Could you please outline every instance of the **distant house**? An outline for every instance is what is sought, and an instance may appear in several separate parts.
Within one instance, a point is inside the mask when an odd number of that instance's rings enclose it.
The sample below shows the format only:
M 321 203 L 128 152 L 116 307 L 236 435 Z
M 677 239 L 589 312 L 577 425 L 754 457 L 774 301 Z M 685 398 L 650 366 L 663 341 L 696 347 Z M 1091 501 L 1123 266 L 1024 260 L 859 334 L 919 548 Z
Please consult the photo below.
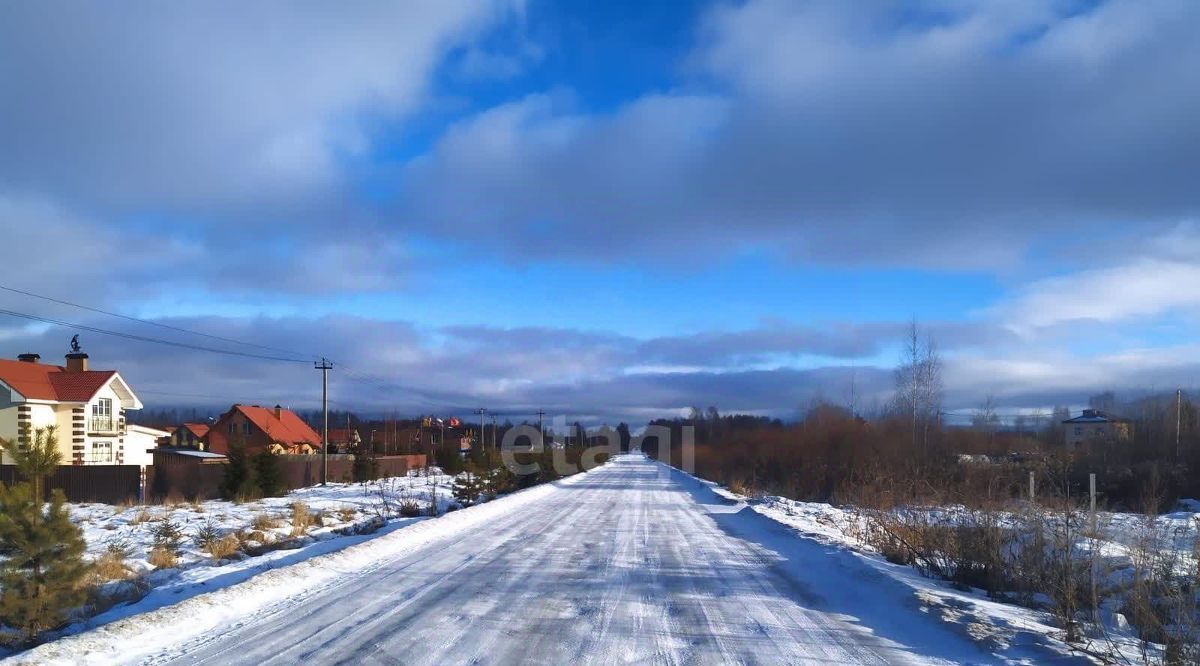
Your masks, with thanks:
M 396 427 L 371 430 L 369 436 L 369 445 L 373 451 L 389 455 L 419 449 L 423 438 L 422 427 Z M 454 435 L 447 434 L 448 439 Z M 435 433 L 433 437 L 438 437 Z
M 472 435 L 469 431 L 459 435 L 452 435 L 448 434 L 446 441 L 452 445 L 457 443 L 460 454 L 464 455 L 468 455 L 472 448 L 473 439 Z
M 331 449 L 340 452 L 347 452 L 358 446 L 362 441 L 361 437 L 357 429 L 349 428 L 329 428 L 329 442 Z
M 56 425 L 58 442 L 64 464 L 83 465 L 127 464 L 127 444 L 126 411 L 142 409 L 142 403 L 117 371 L 111 370 L 89 370 L 87 353 L 77 351 L 67 354 L 65 366 L 41 363 L 39 354 L 20 354 L 17 360 L 0 360 L 0 437 L 17 442 L 18 446 L 28 446 L 36 429 Z M 3 464 L 12 464 L 11 458 L 5 453 L 2 458 Z
M 1082 446 L 1098 442 L 1120 442 L 1129 440 L 1132 432 L 1132 424 L 1130 420 L 1110 415 L 1100 410 L 1092 409 L 1085 409 L 1080 416 L 1062 421 L 1065 433 L 1065 443 L 1068 450 L 1075 450 Z
M 265 450 L 278 454 L 311 454 L 320 451 L 320 436 L 293 412 L 277 405 L 273 408 L 250 405 L 235 404 L 211 426 L 207 434 L 207 451 L 219 454 L 228 454 L 231 443 L 241 442 L 250 454 Z
M 124 454 L 124 463 L 130 465 L 153 465 L 153 452 L 162 442 L 167 440 L 170 436 L 169 431 L 133 424 L 127 426 Z
M 178 448 L 206 451 L 205 438 L 211 427 L 205 423 L 189 422 L 176 427 L 170 435 L 169 447 Z

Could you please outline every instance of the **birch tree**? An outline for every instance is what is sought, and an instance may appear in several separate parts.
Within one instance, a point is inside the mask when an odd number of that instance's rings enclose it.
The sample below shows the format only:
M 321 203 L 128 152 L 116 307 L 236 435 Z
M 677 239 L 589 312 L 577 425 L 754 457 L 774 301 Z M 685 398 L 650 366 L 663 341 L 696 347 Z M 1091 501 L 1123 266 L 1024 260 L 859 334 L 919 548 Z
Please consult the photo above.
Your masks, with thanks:
M 905 335 L 899 367 L 895 371 L 896 389 L 894 400 L 897 410 L 908 415 L 910 421 L 913 447 L 927 454 L 930 425 L 937 422 L 940 416 L 943 391 L 941 360 L 933 340 L 927 334 L 923 336 L 915 317 Z
M 986 435 L 990 447 L 994 442 L 994 436 L 1000 425 L 1000 420 L 996 411 L 994 395 L 988 394 L 984 402 L 972 416 L 972 426 L 978 431 Z

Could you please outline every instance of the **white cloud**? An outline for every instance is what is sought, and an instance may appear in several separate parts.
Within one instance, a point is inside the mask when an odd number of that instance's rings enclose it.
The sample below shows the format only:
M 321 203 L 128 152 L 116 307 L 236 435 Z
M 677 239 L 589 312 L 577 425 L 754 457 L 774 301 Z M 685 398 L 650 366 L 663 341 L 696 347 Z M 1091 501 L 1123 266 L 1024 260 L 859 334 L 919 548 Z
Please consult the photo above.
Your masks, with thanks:
M 351 6 L 273 2 L 145 3 L 115 7 L 100 3 L 74 4 L 69 12 L 43 4 L 6 4 L 0 11 L 0 85 L 6 92 L 0 115 L 0 180 L 75 203 L 101 204 L 136 210 L 212 212 L 247 206 L 260 212 L 300 211 L 342 184 L 338 161 L 362 152 L 369 143 L 361 120 L 366 116 L 405 117 L 426 100 L 431 76 L 442 55 L 488 26 L 515 3 L 437 0 L 399 3 L 369 2 Z
M 166 239 L 136 233 L 118 226 L 107 225 L 42 199 L 11 196 L 0 190 L 0 227 L 3 231 L 3 240 L 0 244 L 0 266 L 4 266 L 5 283 L 11 286 L 62 294 L 75 294 L 98 306 L 118 302 L 144 292 L 146 286 L 169 279 L 175 268 L 204 260 L 200 247 L 181 239 Z
M 82 2 L 67 10 L 40 4 L 0 4 L 0 217 L 12 262 L 23 271 L 11 280 L 61 294 L 58 284 L 101 283 L 106 287 L 85 300 L 135 299 L 135 292 L 186 287 L 218 294 L 374 291 L 400 288 L 407 258 L 402 237 L 377 225 L 351 176 L 373 144 L 372 130 L 382 121 L 406 120 L 429 100 L 434 73 L 447 53 L 470 44 L 521 6 L 520 0 L 422 0 L 400 3 L 370 1 L 349 6 L 280 2 L 142 3 L 118 7 Z M 41 261 L 30 262 L 21 247 L 45 252 Z
M 1200 379 L 1200 345 L 1185 344 L 1152 348 L 1136 348 L 1089 355 L 1072 353 L 1067 350 L 1031 347 L 1008 355 L 960 355 L 948 360 L 945 366 L 946 394 L 950 408 L 968 408 L 981 402 L 988 395 L 994 395 L 1005 403 L 1048 407 L 1054 404 L 1080 405 L 1090 395 L 1110 389 L 1128 396 L 1129 392 L 1172 390 L 1177 387 L 1194 387 Z
M 1072 10 L 1062 3 L 987 1 L 858 6 L 836 1 L 755 0 L 719 6 L 707 17 L 690 61 L 694 76 L 678 88 L 652 92 L 611 112 L 593 113 L 535 95 L 481 113 L 450 131 L 429 154 L 412 163 L 401 180 L 405 194 L 394 215 L 404 227 L 478 239 L 513 255 L 571 244 L 596 248 L 595 261 L 697 261 L 767 246 L 810 262 L 988 270 L 1017 267 L 1042 237 L 1123 224 L 1129 236 L 1159 230 L 1200 212 L 1190 174 L 1200 170 L 1200 131 L 1191 118 L 1200 115 L 1200 43 L 1193 38 L 1200 21 L 1200 5 L 1174 0 L 1112 0 Z
M 1030 329 L 1081 320 L 1116 322 L 1139 318 L 1147 320 L 1180 309 L 1193 311 L 1200 307 L 1200 292 L 1193 287 L 1200 283 L 1200 264 L 1153 258 L 1140 258 L 1121 265 L 1094 269 L 1037 281 L 1023 288 L 1011 302 L 995 307 L 992 312 L 1014 329 L 1028 333 Z

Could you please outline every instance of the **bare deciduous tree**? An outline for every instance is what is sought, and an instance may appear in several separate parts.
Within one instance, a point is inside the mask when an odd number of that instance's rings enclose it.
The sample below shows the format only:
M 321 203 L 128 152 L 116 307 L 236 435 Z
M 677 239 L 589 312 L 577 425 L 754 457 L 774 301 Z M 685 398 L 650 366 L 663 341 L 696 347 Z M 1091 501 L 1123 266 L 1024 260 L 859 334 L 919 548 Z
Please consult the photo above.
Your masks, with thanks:
M 984 402 L 971 417 L 972 426 L 978 431 L 984 434 L 988 437 L 988 445 L 991 446 L 994 442 L 995 434 L 999 427 L 1000 423 L 1000 419 L 996 411 L 994 396 L 988 393 Z
M 904 340 L 900 364 L 896 371 L 896 386 L 895 401 L 897 411 L 911 415 L 912 444 L 927 454 L 929 427 L 931 423 L 936 423 L 940 416 L 943 393 L 941 360 L 933 340 L 927 335 L 923 337 L 914 317 Z

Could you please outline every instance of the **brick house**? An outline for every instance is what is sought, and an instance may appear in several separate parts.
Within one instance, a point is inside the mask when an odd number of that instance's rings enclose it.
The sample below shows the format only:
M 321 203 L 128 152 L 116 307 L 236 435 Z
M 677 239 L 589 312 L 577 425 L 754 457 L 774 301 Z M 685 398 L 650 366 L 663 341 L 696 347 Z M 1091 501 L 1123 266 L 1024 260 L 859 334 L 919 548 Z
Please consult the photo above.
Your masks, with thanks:
M 76 465 L 97 465 L 126 464 L 126 411 L 142 409 L 142 403 L 117 371 L 111 370 L 89 370 L 86 352 L 67 353 L 65 366 L 41 363 L 39 354 L 21 354 L 16 361 L 0 359 L 0 437 L 18 442 L 18 446 L 27 446 L 36 429 L 55 426 L 64 463 Z M 1 459 L 4 464 L 12 464 L 11 458 L 5 453 Z
M 171 432 L 169 445 L 174 448 L 179 448 L 199 450 L 206 450 L 205 439 L 211 427 L 206 423 L 189 422 L 179 425 Z
M 230 442 L 243 442 L 247 452 L 251 454 L 266 450 L 279 454 L 312 454 L 320 451 L 321 438 L 314 430 L 293 412 L 277 405 L 273 408 L 250 405 L 235 404 L 211 426 L 206 436 L 206 451 L 228 455 Z
M 1067 450 L 1073 451 L 1085 445 L 1096 442 L 1121 442 L 1130 440 L 1132 430 L 1132 424 L 1130 420 L 1110 415 L 1103 411 L 1094 409 L 1085 409 L 1080 416 L 1069 419 L 1063 421 L 1065 442 Z

